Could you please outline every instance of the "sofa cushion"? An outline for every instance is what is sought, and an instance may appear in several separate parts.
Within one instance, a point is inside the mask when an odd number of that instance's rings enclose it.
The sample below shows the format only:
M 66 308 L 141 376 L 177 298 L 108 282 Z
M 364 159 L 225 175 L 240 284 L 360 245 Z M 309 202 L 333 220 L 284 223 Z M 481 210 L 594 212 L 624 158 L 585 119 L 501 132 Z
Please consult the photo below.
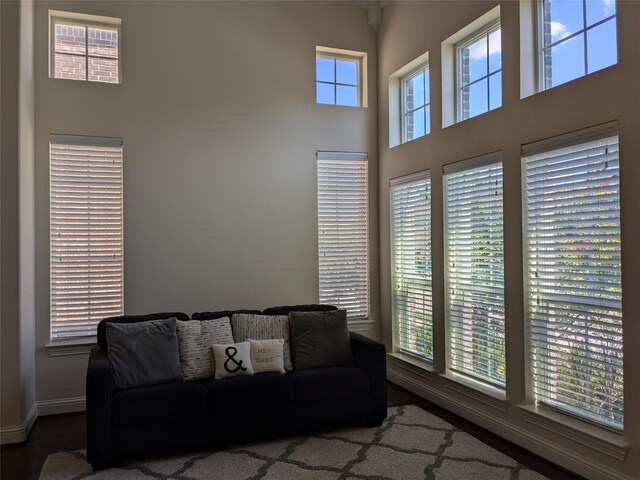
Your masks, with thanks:
M 215 379 L 218 380 L 236 376 L 254 375 L 254 373 L 251 362 L 250 347 L 250 342 L 238 342 L 240 343 L 222 344 L 215 344 L 211 346 L 215 357 Z
M 115 390 L 158 384 L 183 381 L 183 375 L 179 355 L 176 331 L 176 318 L 160 320 L 154 320 L 136 323 L 106 323 L 106 333 L 109 359 L 113 369 L 113 382 Z
M 193 419 L 204 418 L 207 412 L 207 392 L 205 387 L 198 382 L 188 382 L 184 383 L 174 383 L 122 390 L 114 393 L 113 398 L 113 424 L 117 427 L 128 427 L 136 425 L 143 425 L 157 423 L 161 424 L 169 422 L 181 422 Z
M 234 314 L 242 313 L 253 314 L 258 314 L 262 313 L 258 310 L 244 309 L 238 310 L 211 311 L 207 312 L 197 312 L 192 314 L 192 319 L 197 320 L 207 320 L 216 319 L 220 318 L 227 317 L 231 318 Z
M 110 322 L 117 323 L 135 323 L 144 321 L 174 318 L 178 320 L 189 320 L 189 316 L 187 314 L 180 312 L 164 312 L 160 313 L 155 313 L 143 315 L 127 315 L 111 317 L 106 318 L 100 321 L 97 327 L 97 340 L 98 344 L 103 350 L 107 351 L 106 328 L 106 323 Z
M 335 310 L 322 312 L 293 312 L 289 314 L 292 342 L 292 353 L 296 370 L 302 370 L 313 368 L 340 366 L 354 366 L 350 343 L 350 337 L 347 322 L 346 310 Z
M 251 363 L 255 373 L 274 372 L 285 374 L 283 350 L 284 351 L 284 339 L 255 340 L 249 339 L 250 347 Z
M 234 377 L 221 380 L 210 380 L 203 383 L 208 393 L 208 400 L 209 410 L 213 415 L 222 414 L 226 415 L 230 412 L 256 411 L 267 407 L 280 406 L 285 407 L 294 401 L 293 381 L 287 376 L 276 373 L 263 373 L 259 375 Z
M 267 315 L 288 315 L 290 312 L 295 311 L 307 312 L 310 311 L 328 311 L 337 310 L 337 307 L 331 305 L 315 304 L 303 304 L 301 305 L 285 306 L 281 306 L 271 307 L 263 310 L 262 314 Z
M 232 331 L 229 317 L 224 317 L 220 319 L 198 321 L 194 320 L 176 322 L 176 331 L 178 336 L 180 360 L 185 381 L 213 377 L 215 373 L 215 364 L 213 351 L 211 347 L 214 344 L 225 344 L 233 343 Z
M 286 370 L 292 370 L 293 366 L 291 361 L 290 344 L 290 335 L 288 317 L 284 316 L 272 316 L 256 314 L 234 314 L 231 320 L 234 342 L 243 342 L 251 339 L 255 340 L 276 339 L 284 339 L 283 353 L 284 361 L 284 366 Z
M 296 403 L 310 403 L 362 396 L 369 393 L 369 377 L 365 370 L 354 367 L 329 367 L 298 371 L 287 374 L 293 380 Z

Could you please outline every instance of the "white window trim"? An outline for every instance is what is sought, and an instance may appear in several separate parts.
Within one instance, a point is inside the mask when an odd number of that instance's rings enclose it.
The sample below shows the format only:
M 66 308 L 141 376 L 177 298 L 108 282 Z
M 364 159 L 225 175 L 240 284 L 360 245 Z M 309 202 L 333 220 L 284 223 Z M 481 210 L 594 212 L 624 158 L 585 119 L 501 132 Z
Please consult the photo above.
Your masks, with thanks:
M 487 111 L 466 119 L 462 118 L 462 111 L 461 92 L 463 87 L 462 82 L 462 64 L 460 52 L 465 47 L 471 44 L 483 36 L 487 36 L 487 45 L 489 35 L 495 31 L 501 28 L 501 19 L 499 18 L 477 30 L 472 34 L 466 37 L 455 45 L 455 86 L 456 90 L 455 99 L 455 109 L 457 122 L 461 122 L 490 112 L 497 109 L 490 109 L 490 77 L 498 72 L 502 75 L 502 67 L 498 70 L 491 72 L 487 71 L 487 74 L 467 84 L 467 86 L 481 81 L 487 78 Z M 501 105 L 502 103 L 502 90 L 501 92 Z M 490 61 L 487 56 L 487 63 Z
M 429 64 L 425 63 L 407 73 L 400 78 L 400 95 L 401 117 L 401 127 L 402 143 L 406 143 L 421 138 L 430 134 L 430 129 L 426 132 L 426 122 L 425 125 L 425 134 L 411 139 L 407 139 L 407 128 L 406 124 L 408 112 L 406 110 L 406 85 L 409 80 L 423 73 L 427 76 L 430 74 Z M 428 95 L 429 101 L 420 105 L 417 109 L 415 107 L 413 111 L 423 108 L 429 107 L 429 118 L 431 114 L 431 96 L 429 91 L 428 93 L 425 84 L 425 99 Z M 430 84 L 430 78 L 429 80 L 429 86 Z
M 316 46 L 316 58 L 321 58 L 337 60 L 345 60 L 357 62 L 357 107 L 345 106 L 351 108 L 366 108 L 368 105 L 367 97 L 368 99 L 367 70 L 367 54 L 363 52 L 326 47 Z M 316 74 L 315 84 L 320 83 L 339 85 L 336 77 L 333 82 L 319 82 Z M 334 104 L 316 104 L 320 105 L 343 106 L 336 103 L 337 99 L 334 95 Z
M 55 78 L 55 25 L 58 23 L 82 27 L 94 27 L 98 28 L 103 27 L 117 30 L 118 36 L 118 82 L 111 85 L 118 85 L 122 83 L 122 42 L 121 19 L 118 18 L 53 10 L 49 10 L 49 46 L 48 50 L 49 60 L 49 78 L 57 80 L 67 80 L 69 79 Z M 87 77 L 83 80 L 72 80 L 75 81 L 82 81 L 92 83 L 101 83 L 110 84 L 112 83 L 88 80 L 88 60 L 87 62 Z M 85 53 L 85 58 L 88 59 L 88 46 L 85 39 L 85 46 L 87 49 Z

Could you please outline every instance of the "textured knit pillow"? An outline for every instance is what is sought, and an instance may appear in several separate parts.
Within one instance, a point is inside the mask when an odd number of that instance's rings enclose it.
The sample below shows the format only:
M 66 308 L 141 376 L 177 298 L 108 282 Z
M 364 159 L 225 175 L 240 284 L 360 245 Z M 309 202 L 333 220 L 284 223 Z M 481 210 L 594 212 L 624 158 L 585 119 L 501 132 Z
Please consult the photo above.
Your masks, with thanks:
M 176 330 L 176 318 L 162 320 L 145 321 L 136 323 L 106 323 L 106 337 L 108 349 L 108 354 L 113 370 L 113 378 L 115 390 L 181 381 L 183 376 L 179 358 Z
M 289 340 L 290 339 L 288 317 L 286 316 L 272 316 L 252 314 L 234 314 L 231 320 L 234 342 L 241 342 L 246 341 L 249 339 L 259 340 L 272 339 L 284 339 L 284 345 L 283 352 L 284 360 L 284 366 L 286 370 L 292 370 L 293 366 L 291 360 Z
M 350 343 L 350 336 L 348 328 L 346 310 L 336 310 L 323 312 L 290 312 L 289 317 L 291 324 L 292 339 L 296 370 L 302 370 L 313 368 L 340 366 L 353 366 L 353 358 Z
M 284 339 L 262 340 L 255 340 L 249 339 L 250 347 L 251 362 L 254 373 L 271 372 L 277 372 L 283 374 L 285 373 L 283 352 L 284 348 Z
M 254 375 L 250 357 L 250 342 L 241 342 L 237 343 L 224 345 L 214 344 L 212 348 L 215 358 L 215 380 L 236 376 L 249 375 Z
M 214 356 L 211 345 L 216 344 L 229 344 L 234 342 L 229 318 L 225 317 L 214 320 L 204 320 L 176 321 L 176 328 L 179 345 L 180 360 L 185 380 L 195 380 L 215 376 Z

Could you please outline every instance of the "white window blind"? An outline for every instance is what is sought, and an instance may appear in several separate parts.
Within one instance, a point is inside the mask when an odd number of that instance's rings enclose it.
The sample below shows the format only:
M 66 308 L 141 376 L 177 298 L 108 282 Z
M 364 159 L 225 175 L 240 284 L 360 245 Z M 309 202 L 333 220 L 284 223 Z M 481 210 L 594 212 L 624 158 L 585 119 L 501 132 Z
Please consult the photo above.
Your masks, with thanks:
M 51 339 L 55 340 L 96 335 L 96 326 L 101 318 L 123 314 L 123 173 L 122 140 L 111 138 L 50 135 L 50 291 Z
M 432 282 L 431 221 L 431 185 L 429 171 L 390 180 L 392 280 L 392 304 L 395 333 L 395 342 L 400 352 L 411 354 L 433 362 Z
M 317 157 L 319 278 L 319 298 L 321 303 L 331 304 L 347 310 L 350 320 L 367 319 L 369 314 L 369 253 L 368 230 L 368 165 L 367 154 L 347 152 L 318 152 Z
M 586 420 L 620 430 L 623 426 L 623 352 L 618 138 L 615 123 L 523 147 L 525 211 L 525 283 L 530 355 L 534 394 L 537 401 Z
M 449 370 L 499 388 L 505 388 L 504 263 L 503 230 L 503 181 L 501 155 L 496 153 L 444 166 L 445 280 L 446 321 L 448 330 Z

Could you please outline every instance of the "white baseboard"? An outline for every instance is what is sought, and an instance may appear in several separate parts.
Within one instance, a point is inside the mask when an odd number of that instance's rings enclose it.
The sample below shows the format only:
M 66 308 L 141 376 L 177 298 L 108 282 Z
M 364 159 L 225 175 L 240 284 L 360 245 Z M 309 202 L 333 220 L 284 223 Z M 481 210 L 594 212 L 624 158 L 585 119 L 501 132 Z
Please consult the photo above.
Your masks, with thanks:
M 47 400 L 42 400 L 37 402 L 39 416 L 43 416 L 86 411 L 86 400 L 84 396 L 81 397 L 77 397 Z
M 506 422 L 501 418 L 496 417 L 489 412 L 482 410 L 430 385 L 420 381 L 401 369 L 388 365 L 387 370 L 387 376 L 388 380 L 480 426 L 505 439 L 550 461 L 591 480 L 638 480 L 637 478 L 624 474 L 590 458 L 576 453 L 565 446 L 548 440 L 519 426 Z
M 20 443 L 26 441 L 38 415 L 38 408 L 35 402 L 31 407 L 24 421 L 19 425 L 4 427 L 0 427 L 0 444 L 4 445 L 7 444 Z

